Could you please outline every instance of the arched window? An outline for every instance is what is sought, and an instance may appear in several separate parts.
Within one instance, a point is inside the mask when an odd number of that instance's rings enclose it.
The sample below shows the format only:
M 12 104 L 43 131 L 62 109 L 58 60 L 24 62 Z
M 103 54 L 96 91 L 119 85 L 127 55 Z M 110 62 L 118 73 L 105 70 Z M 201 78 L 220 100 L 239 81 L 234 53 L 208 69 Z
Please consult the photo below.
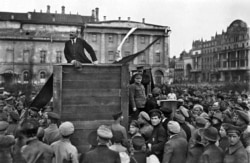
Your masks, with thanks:
M 28 71 L 24 71 L 23 74 L 23 83 L 28 83 L 29 79 L 29 72 Z
M 163 83 L 163 79 L 164 75 L 162 71 L 161 70 L 157 70 L 156 72 L 155 70 L 155 84 L 159 85 L 158 84 L 160 85 L 161 84 Z
M 40 77 L 40 83 L 45 83 L 46 77 L 46 73 L 43 71 L 41 71 L 39 75 Z

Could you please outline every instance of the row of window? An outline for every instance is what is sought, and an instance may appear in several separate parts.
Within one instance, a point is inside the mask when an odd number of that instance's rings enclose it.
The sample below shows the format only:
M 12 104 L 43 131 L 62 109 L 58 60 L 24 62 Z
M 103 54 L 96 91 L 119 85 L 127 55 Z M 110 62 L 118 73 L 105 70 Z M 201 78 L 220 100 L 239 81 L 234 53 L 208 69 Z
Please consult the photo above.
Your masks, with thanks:
M 23 53 L 21 58 L 17 59 L 18 60 L 25 63 L 29 63 L 31 60 L 32 59 L 30 50 L 23 50 Z M 12 49 L 6 49 L 5 61 L 8 62 L 13 62 L 14 60 L 14 50 Z M 47 51 L 45 50 L 41 50 L 40 53 L 40 63 L 46 63 L 47 61 Z M 56 51 L 56 63 L 62 63 L 62 51 Z
M 116 58 L 116 53 L 113 51 L 108 51 L 108 56 L 107 58 L 108 62 L 113 62 Z M 155 63 L 160 63 L 161 61 L 161 54 L 160 52 L 156 52 L 154 56 L 154 59 Z M 143 53 L 138 57 L 138 62 L 141 63 L 146 63 L 146 55 L 147 54 Z M 131 52 L 129 51 L 125 51 L 123 57 L 125 57 L 131 55 Z
M 115 35 L 110 34 L 109 36 L 108 34 L 107 40 L 108 38 L 108 43 L 114 43 L 115 39 Z M 97 34 L 92 34 L 91 37 L 92 42 L 97 42 L 98 40 Z M 146 37 L 144 36 L 140 36 L 140 43 L 142 44 L 146 44 Z M 130 43 L 132 38 L 133 37 L 128 37 L 125 42 L 126 43 Z M 160 44 L 161 42 L 160 38 L 156 43 L 156 44 Z
M 31 79 L 31 78 L 30 74 L 28 70 L 24 70 L 21 75 L 18 80 L 19 82 L 28 83 Z M 46 72 L 44 71 L 40 71 L 38 75 L 39 75 L 38 78 L 39 76 L 39 81 L 37 82 L 41 83 L 45 83 L 46 79 Z M 5 73 L 13 73 L 13 72 L 12 70 L 9 70 L 5 71 Z

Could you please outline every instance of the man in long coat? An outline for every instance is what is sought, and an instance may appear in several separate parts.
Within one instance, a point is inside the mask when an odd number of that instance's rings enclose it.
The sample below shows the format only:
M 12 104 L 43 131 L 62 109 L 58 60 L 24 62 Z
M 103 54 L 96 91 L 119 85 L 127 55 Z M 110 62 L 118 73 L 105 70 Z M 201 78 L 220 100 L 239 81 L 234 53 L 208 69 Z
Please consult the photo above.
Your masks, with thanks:
M 187 150 L 188 146 L 187 140 L 180 135 L 179 135 L 181 128 L 178 122 L 174 121 L 169 121 L 168 126 L 168 132 L 170 136 L 170 138 L 166 143 L 164 149 L 163 159 L 163 163 L 182 163 L 186 161 Z

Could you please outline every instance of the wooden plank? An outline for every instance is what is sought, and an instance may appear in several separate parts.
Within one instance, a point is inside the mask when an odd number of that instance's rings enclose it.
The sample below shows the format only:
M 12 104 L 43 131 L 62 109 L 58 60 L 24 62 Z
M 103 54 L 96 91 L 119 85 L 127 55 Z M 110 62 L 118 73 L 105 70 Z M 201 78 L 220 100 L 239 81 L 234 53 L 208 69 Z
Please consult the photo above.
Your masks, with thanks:
M 121 90 L 119 89 L 97 89 L 99 90 L 95 89 L 94 90 L 92 89 L 68 89 L 66 88 L 62 90 L 62 92 L 64 96 L 63 98 L 68 98 L 85 97 L 103 97 L 114 96 L 119 97 L 121 92 Z
M 63 108 L 61 110 L 61 114 L 65 114 L 67 117 L 67 114 L 82 114 L 86 115 L 91 114 L 104 114 L 108 113 L 112 114 L 117 112 L 120 111 L 120 105 L 114 105 L 110 106 L 104 105 L 99 105 L 95 106 L 91 105 L 87 106 L 79 105 L 63 105 Z
M 63 68 L 63 72 L 61 73 L 66 74 L 83 74 L 83 75 L 91 73 L 97 74 L 106 73 L 112 73 L 110 74 L 114 73 L 119 74 L 121 73 L 121 70 L 119 66 L 112 66 L 114 67 L 108 66 L 103 67 L 97 66 L 82 66 L 82 69 L 81 70 L 77 69 L 73 68 L 75 67 L 66 66 L 64 67 Z
M 63 81 L 62 86 L 63 84 L 63 88 L 72 89 L 87 89 L 85 88 L 90 89 L 119 89 L 120 87 L 120 81 L 112 80 L 92 80 L 91 82 L 89 81 Z
M 119 97 L 114 96 L 102 97 L 94 97 L 96 96 L 89 97 L 85 97 L 77 96 L 79 97 L 70 98 L 70 95 L 64 95 L 64 97 L 62 97 L 62 104 L 65 105 L 83 105 L 87 106 L 94 105 L 92 106 L 103 105 L 109 105 L 107 106 L 114 105 L 119 105 L 120 107 L 120 102 L 121 98 Z
M 128 110 L 129 110 L 128 106 L 129 106 L 128 100 L 129 102 L 129 88 L 128 90 L 129 82 L 129 73 L 128 66 L 122 66 L 121 69 L 122 67 L 121 78 L 121 107 L 123 114 L 124 119 L 123 120 L 122 124 L 126 129 L 128 132 L 128 127 L 129 115 Z
M 120 79 L 120 72 L 115 73 L 109 72 L 104 72 L 100 73 L 99 71 L 98 73 L 91 71 L 93 72 L 83 73 L 63 73 L 63 79 L 61 80 L 66 81 L 81 81 L 98 80 L 112 80 L 110 79 L 117 81 L 121 80 Z
M 61 118 L 68 121 L 86 121 L 101 120 L 110 120 L 112 117 L 112 113 L 98 114 L 97 113 L 93 114 L 81 114 L 70 113 L 66 114 L 62 114 L 61 117 Z
M 59 115 L 61 114 L 62 102 L 61 104 L 62 94 L 62 67 L 60 66 L 53 66 L 53 104 L 54 112 L 58 113 Z
M 72 122 L 74 125 L 75 129 L 93 130 L 98 128 L 101 125 L 112 125 L 110 124 L 114 121 L 110 119 L 111 120 L 101 120 L 85 121 L 72 121 Z

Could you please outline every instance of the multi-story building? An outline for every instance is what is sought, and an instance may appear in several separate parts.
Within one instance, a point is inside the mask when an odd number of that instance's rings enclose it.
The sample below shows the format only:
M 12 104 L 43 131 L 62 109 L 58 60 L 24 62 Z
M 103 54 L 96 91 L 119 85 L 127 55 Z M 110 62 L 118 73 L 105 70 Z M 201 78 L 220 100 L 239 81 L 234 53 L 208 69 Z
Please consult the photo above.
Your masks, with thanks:
M 130 63 L 130 70 L 134 69 L 138 65 L 142 65 L 148 68 L 152 68 L 153 74 L 157 82 L 164 82 L 168 66 L 169 46 L 169 37 L 168 35 L 169 27 L 149 24 L 145 23 L 145 19 L 141 22 L 134 22 L 129 20 L 125 21 L 120 20 L 114 21 L 99 21 L 99 9 L 92 10 L 92 16 L 83 16 L 76 14 L 66 14 L 64 5 L 60 13 L 50 13 L 50 6 L 47 6 L 47 12 L 41 12 L 16 13 L 8 12 L 0 12 L 0 66 L 1 64 L 0 73 L 3 74 L 8 73 L 14 75 L 17 83 L 26 83 L 31 80 L 35 84 L 43 84 L 52 72 L 53 64 L 60 63 L 66 63 L 64 56 L 64 44 L 69 38 L 70 31 L 78 31 L 81 37 L 87 40 L 93 47 L 96 52 L 99 63 L 112 63 L 115 58 L 115 54 L 117 47 L 129 30 L 133 27 L 137 28 L 133 34 L 127 39 L 122 48 L 122 52 L 123 56 L 131 55 L 143 49 L 157 37 L 161 35 L 161 39 L 154 44 L 143 54 Z
M 182 82 L 186 82 L 191 80 L 191 73 L 190 73 L 192 68 L 193 62 L 192 58 L 190 53 L 188 53 L 185 51 L 183 51 L 180 55 L 180 56 L 177 60 L 176 58 L 175 64 L 174 75 L 175 73 L 174 77 L 174 81 L 179 82 L 179 83 Z
M 121 51 L 122 57 L 125 57 L 129 55 L 134 54 L 145 49 L 152 42 L 159 37 L 161 38 L 147 50 L 146 50 L 139 56 L 129 63 L 130 70 L 136 69 L 137 65 L 144 66 L 145 69 L 151 68 L 153 77 L 156 84 L 162 84 L 163 82 L 168 80 L 167 75 L 169 52 L 169 38 L 168 33 L 169 27 L 165 26 L 154 25 L 145 23 L 145 19 L 140 22 L 131 21 L 129 17 L 128 20 L 120 20 L 120 17 L 118 20 L 108 21 L 101 21 L 93 23 L 88 23 L 84 31 L 85 39 L 92 45 L 96 52 L 98 59 L 100 63 L 112 63 L 115 61 L 116 57 L 117 48 L 122 41 L 125 36 L 132 28 L 137 28 L 127 39 L 123 45 Z
M 200 81 L 210 82 L 217 81 L 239 81 L 244 82 L 249 81 L 250 77 L 250 67 L 249 63 L 250 55 L 249 49 L 250 47 L 249 28 L 246 23 L 241 20 L 234 20 L 229 26 L 225 33 L 223 30 L 221 34 L 214 34 L 216 35 L 210 38 L 212 39 L 207 41 L 199 40 L 194 41 L 192 47 L 191 51 L 193 60 L 193 67 L 191 71 L 192 73 L 192 79 L 199 82 Z

